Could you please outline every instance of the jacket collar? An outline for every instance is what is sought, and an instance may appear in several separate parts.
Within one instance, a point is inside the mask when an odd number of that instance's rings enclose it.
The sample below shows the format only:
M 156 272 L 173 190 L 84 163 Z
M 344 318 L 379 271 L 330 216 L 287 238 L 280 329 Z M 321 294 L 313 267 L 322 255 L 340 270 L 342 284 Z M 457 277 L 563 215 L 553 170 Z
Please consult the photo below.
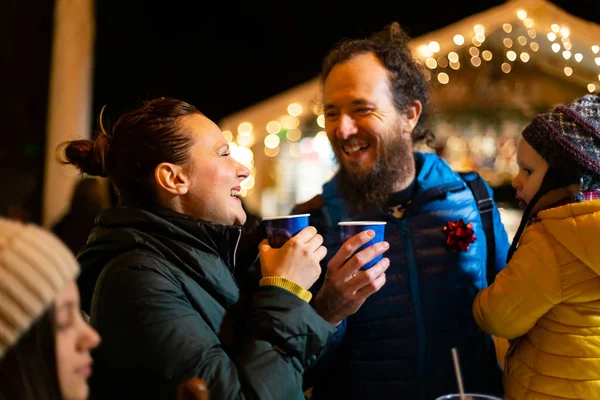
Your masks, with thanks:
M 415 208 L 436 198 L 443 197 L 449 192 L 462 191 L 466 186 L 464 180 L 440 157 L 432 153 L 414 152 L 414 156 L 417 174 L 415 180 L 415 190 L 411 208 Z M 351 215 L 352 206 L 348 201 L 340 196 L 341 191 L 339 181 L 339 174 L 336 174 L 331 180 L 324 185 L 322 195 L 327 211 L 332 223 L 336 224 L 341 221 L 344 215 Z M 376 210 L 370 209 L 365 214 L 373 214 Z
M 157 207 L 147 209 L 125 208 L 113 208 L 102 211 L 97 218 L 97 225 L 107 228 L 119 228 L 132 229 L 147 233 L 154 236 L 164 236 L 176 241 L 182 242 L 203 250 L 207 247 L 225 260 L 232 271 L 235 267 L 236 252 L 241 233 L 241 226 L 227 226 L 196 218 L 167 209 Z

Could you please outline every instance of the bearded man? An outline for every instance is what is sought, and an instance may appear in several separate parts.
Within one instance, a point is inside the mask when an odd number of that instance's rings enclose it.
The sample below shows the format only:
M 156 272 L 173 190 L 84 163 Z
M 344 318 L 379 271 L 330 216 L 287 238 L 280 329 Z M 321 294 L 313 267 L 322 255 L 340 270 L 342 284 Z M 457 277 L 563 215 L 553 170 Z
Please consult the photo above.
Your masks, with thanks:
M 508 240 L 489 186 L 483 182 L 487 208 L 479 207 L 467 179 L 451 169 L 445 161 L 433 153 L 413 152 L 413 143 L 433 137 L 424 127 L 428 101 L 427 85 L 420 65 L 411 55 L 406 34 L 396 22 L 367 39 L 342 41 L 325 57 L 322 73 L 325 128 L 339 165 L 339 171 L 333 179 L 325 184 L 321 195 L 294 207 L 293 213 L 311 213 L 311 225 L 318 227 L 331 256 L 342 246 L 338 222 L 351 220 L 386 221 L 385 239 L 389 244 L 389 267 L 382 262 L 367 270 L 353 271 L 324 262 L 322 278 L 314 288 L 313 307 L 328 321 L 340 327 L 340 338 L 305 376 L 305 385 L 313 387 L 313 399 L 433 399 L 444 394 L 457 392 L 451 349 L 458 349 L 466 389 L 471 392 L 502 394 L 501 370 L 496 358 L 493 338 L 479 329 L 472 316 L 472 303 L 478 291 L 488 286 L 488 256 L 493 272 L 490 279 L 505 266 Z M 381 274 L 386 267 L 385 284 L 377 291 L 363 283 Z M 483 213 L 491 213 L 494 229 L 487 239 L 482 225 Z M 487 240 L 494 240 L 491 250 L 486 246 Z

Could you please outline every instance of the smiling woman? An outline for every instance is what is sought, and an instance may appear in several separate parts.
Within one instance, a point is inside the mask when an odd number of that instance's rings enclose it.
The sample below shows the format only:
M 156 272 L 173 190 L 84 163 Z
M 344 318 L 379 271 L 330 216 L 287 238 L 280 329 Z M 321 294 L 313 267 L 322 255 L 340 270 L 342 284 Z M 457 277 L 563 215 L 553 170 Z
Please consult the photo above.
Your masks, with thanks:
M 83 172 L 109 177 L 119 196 L 119 207 L 101 211 L 86 245 L 78 257 L 82 267 L 80 282 L 83 309 L 91 315 L 91 322 L 103 336 L 103 344 L 96 353 L 94 378 L 91 383 L 92 395 L 101 398 L 135 398 L 174 399 L 179 385 L 191 377 L 204 378 L 211 391 L 211 398 L 244 399 L 248 392 L 255 398 L 302 399 L 301 374 L 323 351 L 335 328 L 320 317 L 308 303 L 311 295 L 308 291 L 320 274 L 319 263 L 327 253 L 314 227 L 306 227 L 280 249 L 273 249 L 264 241 L 260 247 L 260 271 L 263 277 L 258 283 L 242 286 L 256 288 L 253 293 L 242 293 L 233 273 L 236 266 L 236 254 L 246 216 L 239 197 L 240 184 L 249 174 L 249 170 L 231 157 L 228 143 L 218 127 L 192 105 L 175 99 L 158 98 L 147 102 L 137 109 L 121 116 L 109 133 L 101 126 L 95 141 L 81 140 L 64 143 L 63 163 L 76 165 Z

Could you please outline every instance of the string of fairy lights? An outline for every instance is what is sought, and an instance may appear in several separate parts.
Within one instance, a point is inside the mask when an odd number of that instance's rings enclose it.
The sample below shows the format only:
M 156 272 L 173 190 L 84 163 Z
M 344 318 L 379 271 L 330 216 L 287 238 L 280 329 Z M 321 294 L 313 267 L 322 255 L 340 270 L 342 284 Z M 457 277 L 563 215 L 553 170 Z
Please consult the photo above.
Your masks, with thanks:
M 581 63 L 584 59 L 584 52 L 590 51 L 596 65 L 600 67 L 600 45 L 591 45 L 589 49 L 580 49 L 577 53 L 573 48 L 570 29 L 555 23 L 551 24 L 545 34 L 541 31 L 536 30 L 534 19 L 528 18 L 526 10 L 517 10 L 516 15 L 519 22 L 516 24 L 507 22 L 502 25 L 502 30 L 507 35 L 502 39 L 504 59 L 500 66 L 501 71 L 508 74 L 512 71 L 513 65 L 517 62 L 527 63 L 540 50 L 540 46 L 549 46 L 554 53 L 561 53 L 566 63 L 563 69 L 564 74 L 568 77 L 572 76 L 577 64 Z M 462 67 L 459 53 L 453 50 L 442 56 L 440 44 L 436 41 L 432 41 L 428 44 L 423 44 L 417 48 L 418 55 L 427 67 L 425 74 L 428 81 L 435 77 L 439 83 L 444 85 L 449 83 L 451 77 L 445 68 L 457 71 Z M 468 49 L 468 55 L 463 64 L 469 63 L 474 67 L 479 67 L 485 62 L 489 62 L 493 59 L 494 55 L 491 49 L 483 49 L 486 39 L 485 28 L 481 23 L 473 26 L 473 34 L 470 41 L 471 45 Z M 457 33 L 453 38 L 453 43 L 457 46 L 461 47 L 467 44 L 468 39 Z M 596 92 L 600 85 L 596 81 L 587 83 L 587 90 L 591 93 Z
M 543 46 L 549 46 L 553 53 L 560 53 L 565 62 L 563 72 L 566 77 L 571 77 L 577 65 L 587 57 L 594 57 L 595 65 L 600 66 L 600 46 L 593 45 L 586 49 L 575 49 L 571 37 L 571 30 L 567 27 L 554 23 L 547 27 L 536 26 L 534 20 L 528 16 L 525 10 L 516 10 L 517 19 L 503 24 L 500 31 L 501 35 L 493 35 L 502 39 L 501 54 L 490 47 L 485 27 L 480 24 L 474 25 L 470 39 L 461 34 L 455 34 L 452 39 L 455 46 L 448 52 L 443 52 L 440 43 L 433 40 L 416 48 L 416 56 L 426 66 L 425 73 L 426 80 L 436 79 L 443 86 L 450 83 L 452 71 L 458 71 L 467 65 L 477 68 L 492 61 L 496 57 L 503 57 L 500 69 L 504 74 L 510 74 L 516 63 L 528 63 Z M 269 121 L 264 128 L 255 126 L 250 122 L 243 122 L 238 125 L 236 134 L 226 129 L 223 134 L 229 142 L 232 156 L 251 170 L 251 175 L 241 183 L 241 197 L 246 196 L 255 186 L 254 149 L 260 146 L 256 141 L 258 129 L 261 138 L 267 132 L 262 142 L 262 149 L 267 157 L 276 157 L 281 153 L 283 142 L 290 156 L 295 158 L 314 153 L 322 154 L 331 149 L 324 129 L 325 123 L 324 116 L 318 104 L 311 109 L 312 113 L 307 116 L 306 108 L 296 102 L 287 105 L 287 112 L 276 119 Z M 314 117 L 319 130 L 315 136 L 304 136 L 301 126 L 303 122 L 309 121 Z M 600 83 L 595 81 L 587 83 L 587 90 L 591 93 L 597 92 L 600 87 Z M 600 74 L 597 77 L 600 82 Z

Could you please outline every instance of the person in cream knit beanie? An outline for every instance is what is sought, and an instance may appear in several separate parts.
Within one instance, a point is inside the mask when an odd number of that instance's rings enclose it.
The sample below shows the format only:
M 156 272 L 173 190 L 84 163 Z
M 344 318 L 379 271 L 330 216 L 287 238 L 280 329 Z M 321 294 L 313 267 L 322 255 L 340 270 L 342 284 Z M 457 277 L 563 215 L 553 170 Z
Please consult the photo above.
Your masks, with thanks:
M 0 218 L 0 400 L 9 399 L 87 400 L 89 392 L 87 381 L 92 371 L 91 350 L 99 344 L 100 339 L 96 331 L 90 327 L 82 317 L 76 280 L 80 266 L 67 246 L 52 233 L 38 226 Z
M 4 219 L 0 219 L 0 358 L 41 315 L 54 300 L 57 294 L 71 281 L 76 277 L 79 271 L 79 265 L 69 250 L 57 237 L 37 226 Z

